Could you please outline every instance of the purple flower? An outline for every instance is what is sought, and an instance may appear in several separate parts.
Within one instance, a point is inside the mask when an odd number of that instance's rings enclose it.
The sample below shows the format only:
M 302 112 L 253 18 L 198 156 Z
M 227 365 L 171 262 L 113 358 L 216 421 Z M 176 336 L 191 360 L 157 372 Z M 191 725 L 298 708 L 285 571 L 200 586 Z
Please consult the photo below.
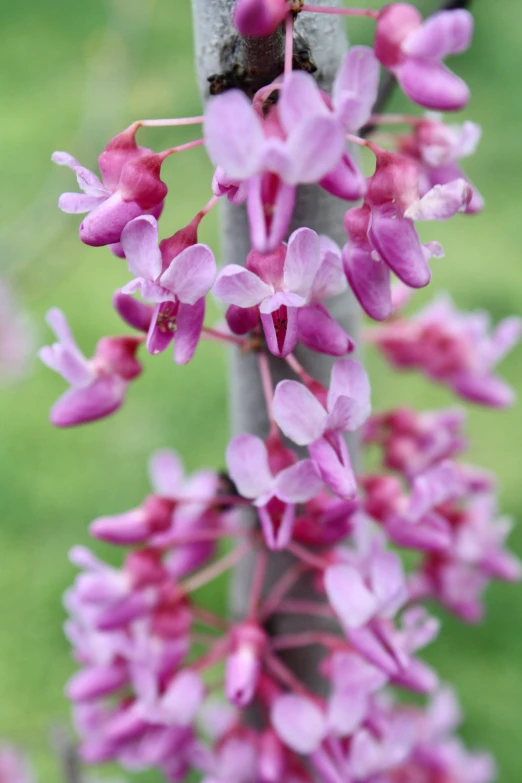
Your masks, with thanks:
M 252 500 L 257 508 L 266 543 L 269 548 L 277 550 L 285 548 L 291 539 L 295 515 L 296 505 L 308 501 L 320 491 L 322 482 L 313 461 L 308 459 L 290 465 L 272 472 L 269 460 L 274 454 L 270 453 L 261 439 L 252 435 L 247 434 L 235 436 L 227 446 L 226 459 L 230 476 L 242 496 Z
M 345 287 L 339 250 L 334 243 L 307 228 L 300 228 L 292 234 L 287 246 L 282 245 L 274 252 L 264 255 L 252 250 L 246 260 L 246 268 L 238 265 L 228 265 L 219 274 L 213 289 L 214 294 L 227 304 L 247 310 L 258 306 L 268 348 L 274 355 L 283 357 L 292 352 L 298 340 L 313 349 L 335 355 L 344 355 L 354 347 L 349 337 L 321 304 L 322 300 L 342 292 Z
M 352 358 L 336 361 L 332 371 L 330 387 L 325 408 L 313 393 L 301 383 L 288 380 L 280 382 L 275 389 L 273 407 L 274 419 L 284 434 L 299 446 L 308 446 L 310 454 L 324 482 L 341 498 L 350 499 L 356 494 L 356 483 L 343 433 L 354 431 L 362 425 L 370 412 L 370 389 L 368 377 L 362 366 Z
M 261 628 L 253 623 L 243 623 L 235 626 L 231 634 L 231 648 L 227 659 L 225 677 L 225 692 L 229 701 L 239 707 L 245 707 L 253 701 L 261 671 L 261 665 L 267 646 L 267 637 Z
M 52 160 L 59 165 L 71 168 L 76 175 L 82 193 L 65 193 L 60 197 L 59 206 L 62 211 L 75 214 L 89 212 L 80 225 L 80 239 L 86 244 L 96 246 L 117 244 L 127 223 L 140 215 L 149 214 L 159 217 L 168 188 L 160 179 L 161 165 L 167 153 L 154 154 L 152 150 L 137 146 L 135 139 L 136 128 L 132 126 L 111 140 L 98 159 L 102 181 L 93 173 L 79 164 L 72 156 L 64 152 L 53 152 Z M 122 251 L 115 247 L 117 254 Z
M 151 317 L 146 344 L 149 353 L 156 354 L 164 351 L 174 340 L 174 361 L 180 365 L 187 363 L 193 356 L 199 341 L 205 313 L 205 297 L 214 282 L 216 271 L 214 255 L 207 245 L 197 244 L 197 225 L 190 224 L 172 237 L 162 241 L 158 248 L 158 227 L 156 219 L 151 216 L 143 216 L 130 221 L 122 232 L 121 241 L 131 272 L 136 277 L 122 289 L 121 294 L 130 294 L 139 289 L 144 299 L 156 304 Z
M 378 60 L 395 75 L 402 89 L 410 99 L 425 107 L 442 111 L 462 109 L 469 101 L 469 89 L 463 81 L 443 65 L 442 61 L 447 55 L 463 53 L 469 46 L 473 31 L 473 16 L 466 10 L 460 9 L 436 13 L 424 22 L 419 11 L 411 5 L 404 3 L 394 3 L 384 7 L 378 17 L 374 48 Z
M 493 374 L 494 367 L 518 341 L 521 333 L 522 321 L 517 317 L 506 318 L 498 324 L 492 335 L 489 334 L 490 326 L 489 316 L 483 311 L 467 313 L 457 311 L 449 296 L 439 296 L 433 303 L 409 319 L 400 318 L 376 329 L 370 339 L 375 342 L 392 365 L 398 369 L 409 368 L 418 369 L 432 379 L 448 386 L 460 396 L 483 405 L 495 407 L 505 407 L 511 405 L 514 399 L 513 390 L 503 381 Z
M 39 352 L 40 359 L 49 367 L 62 375 L 71 387 L 55 404 L 51 411 L 51 421 L 55 426 L 69 427 L 103 418 L 115 412 L 123 403 L 129 382 L 137 377 L 142 371 L 142 366 L 134 356 L 142 340 L 131 337 L 106 337 L 99 341 L 94 357 L 89 360 L 84 357 L 76 344 L 68 325 L 65 315 L 58 309 L 54 308 L 47 313 L 47 320 L 58 339 L 58 343 L 42 348 Z

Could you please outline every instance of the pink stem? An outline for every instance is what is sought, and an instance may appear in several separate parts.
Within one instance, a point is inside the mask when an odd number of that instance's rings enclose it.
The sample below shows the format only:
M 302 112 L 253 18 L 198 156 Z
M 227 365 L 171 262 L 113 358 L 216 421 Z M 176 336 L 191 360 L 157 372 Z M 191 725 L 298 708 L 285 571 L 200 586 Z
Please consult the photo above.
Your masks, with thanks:
M 203 327 L 202 332 L 202 336 L 214 341 L 231 343 L 243 348 L 247 345 L 247 341 L 240 337 L 207 327 Z
M 351 16 L 358 16 L 369 17 L 375 19 L 379 18 L 379 12 L 375 10 L 348 8 L 325 7 L 307 4 L 304 4 L 300 10 L 306 12 Z
M 308 386 L 312 383 L 315 383 L 315 379 L 309 374 L 299 362 L 292 353 L 285 357 L 285 361 L 286 361 L 288 365 L 298 377 L 302 380 L 304 384 Z
M 260 352 L 258 358 L 260 376 L 267 409 L 268 417 L 272 425 L 274 422 L 272 410 L 272 406 L 274 393 L 273 388 L 272 379 L 268 357 L 265 352 Z
M 346 134 L 346 138 L 349 142 L 362 146 L 368 147 L 369 143 L 364 139 L 363 139 L 358 136 L 351 134 Z
M 282 575 L 278 581 L 274 584 L 265 600 L 260 612 L 260 617 L 264 620 L 276 611 L 281 600 L 284 596 L 296 583 L 307 569 L 306 565 L 302 563 L 297 563 Z
M 370 117 L 367 124 L 374 125 L 383 125 L 400 124 L 415 125 L 422 122 L 423 118 L 418 116 L 399 114 L 375 114 Z
M 314 696 L 282 661 L 274 655 L 268 654 L 265 658 L 265 664 L 270 673 L 291 690 L 300 695 L 314 699 Z
M 162 160 L 166 159 L 169 156 L 176 153 L 185 151 L 201 146 L 205 143 L 204 139 L 198 139 L 193 141 L 170 148 L 158 154 L 162 157 Z
M 293 33 L 294 21 L 293 16 L 290 12 L 286 17 L 285 26 L 285 48 L 284 71 L 285 76 L 292 74 L 293 60 Z
M 218 640 L 210 650 L 200 658 L 193 662 L 190 667 L 192 670 L 197 672 L 212 666 L 223 658 L 227 653 L 229 645 L 229 640 L 227 638 Z
M 148 119 L 136 121 L 134 124 L 137 128 L 142 127 L 163 127 L 186 126 L 204 123 L 204 116 L 199 116 L 197 117 L 161 119 Z
M 248 616 L 253 620 L 257 617 L 259 603 L 262 595 L 266 573 L 268 560 L 266 551 L 263 549 L 258 553 L 254 574 L 251 585 L 250 591 Z
M 206 541 L 217 540 L 221 538 L 236 537 L 241 537 L 249 535 L 250 531 L 246 528 L 237 528 L 235 529 L 225 529 L 221 530 L 206 529 L 196 530 L 192 532 L 169 538 L 168 543 L 168 547 L 184 545 L 202 541 Z
M 296 557 L 303 562 L 315 569 L 318 569 L 322 571 L 329 567 L 330 563 L 324 558 L 316 556 L 304 547 L 294 541 L 291 541 L 286 548 Z
M 285 599 L 280 602 L 277 608 L 278 612 L 301 614 L 306 614 L 314 616 L 323 617 L 327 619 L 332 619 L 334 615 L 331 609 L 324 604 L 318 602 L 293 599 Z
M 224 631 L 228 631 L 229 626 L 228 622 L 218 615 L 217 615 L 209 610 L 199 606 L 194 606 L 192 610 L 195 619 L 204 625 Z
M 213 195 L 209 201 L 205 206 L 198 214 L 202 218 L 206 216 L 213 208 L 219 201 L 220 197 L 221 196 Z
M 306 646 L 315 645 L 322 645 L 330 649 L 339 649 L 346 646 L 344 641 L 333 634 L 319 631 L 311 631 L 292 634 L 281 635 L 272 639 L 271 644 L 272 649 L 277 650 L 289 649 Z
M 251 542 L 245 541 L 234 550 L 210 566 L 180 584 L 182 591 L 186 594 L 198 589 L 227 571 L 238 563 L 242 558 L 253 546 Z

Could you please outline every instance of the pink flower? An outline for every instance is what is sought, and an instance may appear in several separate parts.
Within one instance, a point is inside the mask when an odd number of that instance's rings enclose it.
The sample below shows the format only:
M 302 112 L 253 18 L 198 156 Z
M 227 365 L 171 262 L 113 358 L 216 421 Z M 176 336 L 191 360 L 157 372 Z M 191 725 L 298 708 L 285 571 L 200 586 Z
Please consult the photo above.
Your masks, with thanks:
M 298 340 L 313 349 L 335 355 L 344 355 L 354 347 L 351 340 L 321 304 L 322 300 L 342 292 L 346 284 L 343 275 L 339 251 L 333 242 L 309 229 L 303 227 L 292 234 L 287 246 L 282 245 L 273 253 L 262 255 L 254 250 L 248 255 L 245 268 L 235 264 L 226 266 L 219 274 L 213 289 L 215 295 L 227 304 L 247 310 L 258 306 L 268 348 L 274 355 L 284 357 L 293 351 Z
M 345 214 L 345 226 L 349 240 L 343 251 L 344 268 L 349 282 L 363 309 L 375 320 L 384 320 L 392 314 L 392 300 L 390 280 L 390 270 L 394 272 L 401 281 L 411 288 L 421 288 L 429 283 L 431 276 L 428 261 L 432 256 L 439 257 L 444 254 L 439 243 L 422 244 L 407 210 L 418 202 L 418 174 L 416 164 L 406 157 L 372 147 L 377 157 L 376 170 L 370 181 L 364 205 L 350 210 Z M 458 193 L 456 203 L 451 192 L 449 209 L 458 209 L 460 204 Z M 439 200 L 444 205 L 448 205 L 447 194 L 443 193 Z M 429 199 L 431 191 L 424 197 Z
M 506 407 L 513 403 L 514 393 L 508 385 L 493 374 L 494 367 L 518 341 L 522 326 L 521 319 L 514 317 L 508 318 L 499 323 L 492 335 L 489 334 L 490 324 L 488 315 L 481 311 L 466 313 L 456 310 L 449 296 L 440 296 L 430 305 L 408 320 L 399 318 L 375 330 L 371 338 L 395 368 L 416 368 L 432 379 L 448 386 L 459 396 L 481 404 L 496 407 Z
M 65 193 L 60 197 L 59 206 L 62 211 L 75 214 L 89 212 L 80 225 L 80 239 L 88 245 L 99 246 L 119 243 L 122 231 L 128 222 L 140 215 L 149 214 L 159 217 L 168 188 L 160 179 L 160 169 L 166 153 L 156 154 L 151 150 L 136 145 L 135 137 L 136 129 L 131 127 L 111 140 L 99 158 L 99 165 L 102 181 L 93 173 L 79 164 L 72 156 L 64 152 L 54 152 L 52 158 L 58 165 L 70 167 L 76 175 L 83 194 Z
M 473 154 L 480 139 L 481 127 L 472 122 L 465 122 L 462 126 L 452 125 L 445 125 L 437 114 L 427 114 L 425 118 L 413 126 L 412 135 L 398 138 L 400 152 L 416 160 L 419 167 L 419 183 L 420 195 L 423 196 L 438 184 L 444 186 L 459 180 L 466 180 L 471 187 L 471 199 L 464 209 L 467 214 L 474 214 L 481 211 L 484 206 L 483 198 L 474 186 L 469 182 L 457 163 L 459 159 Z
M 443 111 L 462 109 L 469 100 L 469 89 L 465 83 L 441 63 L 447 55 L 463 53 L 469 46 L 473 31 L 473 17 L 468 11 L 461 9 L 436 13 L 424 22 L 419 11 L 411 5 L 404 3 L 394 3 L 383 8 L 378 17 L 374 48 L 378 60 L 395 75 L 402 89 L 410 99 L 425 107 Z
M 28 314 L 22 310 L 13 291 L 6 280 L 0 279 L 0 386 L 18 381 L 24 377 L 28 370 L 28 366 L 34 350 L 34 327 Z
M 142 216 L 129 222 L 122 233 L 121 241 L 131 272 L 136 277 L 122 289 L 122 294 L 130 294 L 139 289 L 143 297 L 156 305 L 151 317 L 146 345 L 149 352 L 155 354 L 162 352 L 174 340 L 174 361 L 181 365 L 187 363 L 193 356 L 199 341 L 205 313 L 205 297 L 214 282 L 216 271 L 214 255 L 207 245 L 197 243 L 197 223 L 190 224 L 170 238 L 162 241 L 158 248 L 158 227 L 156 219 L 151 216 Z
M 34 777 L 32 772 L 25 757 L 16 747 L 5 744 L 0 744 L 0 779 L 1 783 L 34 783 Z
M 314 463 L 310 458 L 296 463 L 293 455 L 276 444 L 269 443 L 265 445 L 261 439 L 252 435 L 236 435 L 227 446 L 226 459 L 230 476 L 242 496 L 252 500 L 257 508 L 266 543 L 269 548 L 277 550 L 285 548 L 291 539 L 295 515 L 296 505 L 308 501 L 320 491 L 322 483 Z
M 370 390 L 368 377 L 362 366 L 352 358 L 336 361 L 332 371 L 330 387 L 325 408 L 308 388 L 299 382 L 287 380 L 280 382 L 276 387 L 273 405 L 274 419 L 284 434 L 299 446 L 308 446 L 310 454 L 323 480 L 340 498 L 349 499 L 355 495 L 356 483 L 343 433 L 355 431 L 363 424 L 370 411 Z
M 71 387 L 55 404 L 51 411 L 51 421 L 55 426 L 69 427 L 103 418 L 115 412 L 123 403 L 129 382 L 135 379 L 142 371 L 142 366 L 134 356 L 142 340 L 131 337 L 107 337 L 100 339 L 93 359 L 87 360 L 80 351 L 73 337 L 64 314 L 55 308 L 48 312 L 47 320 L 59 341 L 51 346 L 46 346 L 39 351 L 40 359 L 49 367 L 62 375 Z
M 356 130 L 368 119 L 377 93 L 378 77 L 378 64 L 371 50 L 365 47 L 354 47 L 347 56 L 335 80 L 332 98 L 322 92 L 309 74 L 297 71 L 285 77 L 281 84 L 273 84 L 279 95 L 278 102 L 263 113 L 262 97 L 256 96 L 253 106 L 240 91 L 229 91 L 210 102 L 206 114 L 205 135 L 208 152 L 217 169 L 214 181 L 214 192 L 220 195 L 226 193 L 233 203 L 240 203 L 246 197 L 253 247 L 263 253 L 275 250 L 287 233 L 294 204 L 296 185 L 317 182 L 339 197 L 356 200 L 365 192 L 365 179 L 345 149 L 344 134 Z M 264 87 L 261 96 L 269 95 Z
M 382 448 L 384 465 L 389 469 L 398 471 L 406 476 L 409 480 L 441 461 L 457 455 L 465 449 L 466 443 L 462 432 L 465 416 L 464 411 L 457 408 L 438 411 L 420 413 L 405 407 L 401 407 L 390 411 L 374 415 L 367 421 L 364 431 L 364 442 L 370 444 L 377 444 Z
M 225 692 L 229 701 L 239 707 L 245 707 L 253 701 L 261 671 L 261 666 L 267 645 L 267 637 L 261 628 L 255 624 L 246 622 L 235 626 L 231 634 L 231 648 L 227 659 L 225 677 Z

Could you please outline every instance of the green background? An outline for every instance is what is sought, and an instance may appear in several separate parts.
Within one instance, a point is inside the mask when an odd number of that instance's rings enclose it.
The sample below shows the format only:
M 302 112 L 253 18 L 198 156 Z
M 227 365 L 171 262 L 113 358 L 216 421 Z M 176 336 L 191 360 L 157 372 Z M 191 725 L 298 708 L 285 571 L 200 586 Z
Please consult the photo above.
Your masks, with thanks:
M 201 108 L 192 67 L 192 39 L 188 0 L 51 0 L 1 1 L 0 56 L 2 119 L 0 126 L 1 274 L 7 276 L 34 317 L 37 346 L 50 340 L 42 317 L 51 305 L 64 308 L 82 347 L 89 356 L 98 338 L 121 329 L 109 305 L 112 292 L 129 278 L 124 264 L 105 250 L 81 246 L 76 231 L 78 219 L 58 212 L 55 201 L 62 190 L 73 189 L 73 175 L 50 165 L 53 149 L 67 150 L 93 168 L 98 153 L 109 138 L 138 117 L 198 114 Z M 146 460 L 153 448 L 176 447 L 190 470 L 202 465 L 221 466 L 227 435 L 225 355 L 219 346 L 203 345 L 188 368 L 175 368 L 169 353 L 157 358 L 147 357 L 144 377 L 131 388 L 127 404 L 117 416 L 96 425 L 69 431 L 54 431 L 47 422 L 48 408 L 64 388 L 60 378 L 34 361 L 29 376 L 21 384 L 1 391 L 0 476 L 0 738 L 20 743 L 29 751 L 42 783 L 55 783 L 59 778 L 49 746 L 49 728 L 68 719 L 62 685 L 74 669 L 60 628 L 64 618 L 60 597 L 75 575 L 66 555 L 73 543 L 88 543 L 87 526 L 93 517 L 132 508 L 147 491 Z M 473 97 L 466 116 L 484 125 L 484 137 L 476 157 L 466 162 L 466 169 L 486 197 L 487 209 L 482 216 L 427 227 L 426 238 L 437 238 L 445 245 L 446 259 L 433 263 L 434 279 L 429 291 L 417 294 L 419 305 L 436 291 L 449 288 L 460 308 L 488 308 L 496 319 L 519 310 L 522 281 L 520 250 L 521 104 L 519 86 L 522 7 L 517 0 L 476 2 L 477 31 L 473 49 L 455 65 L 472 87 Z M 520 586 L 494 585 L 488 595 L 487 622 L 471 629 L 449 618 L 428 656 L 459 689 L 467 718 L 464 733 L 469 742 L 490 747 L 499 759 L 501 781 L 516 783 L 521 779 L 522 629 Z M 522 410 L 520 406 L 504 413 L 470 408 L 471 461 L 499 472 L 503 510 L 516 518 L 522 506 L 520 461 Z M 171 192 L 162 222 L 164 236 L 185 224 L 208 199 L 211 169 L 201 149 L 168 160 L 163 170 Z M 394 378 L 382 361 L 368 353 L 376 409 L 402 402 L 424 408 L 452 403 L 451 395 L 410 374 Z M 142 137 L 157 149 L 190 138 L 190 131 L 149 131 Z M 517 387 L 522 376 L 522 352 L 517 351 L 503 364 L 502 374 Z M 350 27 L 352 40 L 367 40 L 370 21 L 358 20 Z M 217 243 L 217 215 L 206 219 L 201 239 Z M 522 551 L 520 528 L 510 539 L 514 550 Z M 223 605 L 226 585 L 222 585 L 213 605 Z

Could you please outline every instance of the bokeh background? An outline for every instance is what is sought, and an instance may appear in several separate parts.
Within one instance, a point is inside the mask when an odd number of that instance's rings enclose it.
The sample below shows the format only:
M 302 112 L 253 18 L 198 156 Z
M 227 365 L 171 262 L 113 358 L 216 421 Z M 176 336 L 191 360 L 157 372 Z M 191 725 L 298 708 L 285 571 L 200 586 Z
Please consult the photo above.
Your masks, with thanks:
M 51 305 L 65 309 L 81 346 L 89 356 L 99 337 L 122 329 L 110 307 L 111 293 L 128 279 L 125 264 L 105 250 L 82 246 L 77 237 L 78 219 L 58 212 L 55 201 L 63 190 L 74 189 L 72 173 L 50 164 L 53 149 L 66 149 L 91 168 L 106 141 L 136 118 L 200 114 L 200 102 L 195 82 L 189 0 L 89 0 L 88 4 L 59 0 L 0 1 L 0 75 L 3 120 L 0 124 L 1 277 L 9 279 L 32 320 L 35 347 L 50 341 L 43 315 Z M 68 720 L 62 686 L 74 669 L 61 628 L 64 618 L 60 597 L 75 575 L 66 555 L 72 544 L 88 544 L 87 525 L 96 516 L 131 508 L 147 491 L 146 461 L 156 447 L 175 447 L 191 470 L 201 465 L 221 466 L 227 436 L 226 357 L 219 345 L 202 345 L 190 366 L 175 368 L 169 353 L 146 361 L 146 373 L 132 388 L 125 408 L 110 420 L 70 431 L 55 431 L 48 423 L 48 408 L 63 389 L 63 380 L 33 360 L 23 382 L 0 389 L 0 737 L 21 744 L 29 752 L 41 783 L 55 783 L 60 778 L 49 744 L 50 727 Z M 522 8 L 518 0 L 475 3 L 477 27 L 474 48 L 454 65 L 472 86 L 473 97 L 466 116 L 484 125 L 484 137 L 477 155 L 466 163 L 467 171 L 486 197 L 487 209 L 482 216 L 429 226 L 425 236 L 441 240 L 447 258 L 433 263 L 434 279 L 429 289 L 416 295 L 415 306 L 447 287 L 461 308 L 487 308 L 495 320 L 520 310 L 522 284 L 520 195 L 522 107 L 518 86 Z M 449 618 L 427 656 L 458 689 L 467 716 L 463 734 L 471 743 L 490 747 L 499 759 L 501 781 L 515 783 L 522 779 L 522 589 L 518 586 L 495 585 L 488 594 L 487 621 L 470 629 Z M 522 406 L 501 413 L 469 407 L 470 460 L 499 472 L 503 510 L 515 518 L 522 516 L 522 410 Z M 171 192 L 162 222 L 165 236 L 185 224 L 208 199 L 210 167 L 201 148 L 168 160 L 163 170 Z M 451 404 L 450 395 L 409 374 L 394 378 L 382 361 L 368 352 L 376 409 L 403 402 L 422 408 Z M 190 130 L 146 131 L 141 138 L 158 149 L 190 138 Z M 502 374 L 517 387 L 522 379 L 522 353 L 519 349 L 503 364 Z M 357 19 L 351 26 L 351 40 L 368 41 L 371 22 Z M 206 219 L 202 241 L 217 243 L 217 215 Z M 208 599 L 217 607 L 225 604 L 226 583 Z M 511 546 L 522 553 L 522 527 L 512 535 Z M 436 3 L 425 0 L 423 10 L 433 10 Z M 397 96 L 391 108 L 403 105 Z

